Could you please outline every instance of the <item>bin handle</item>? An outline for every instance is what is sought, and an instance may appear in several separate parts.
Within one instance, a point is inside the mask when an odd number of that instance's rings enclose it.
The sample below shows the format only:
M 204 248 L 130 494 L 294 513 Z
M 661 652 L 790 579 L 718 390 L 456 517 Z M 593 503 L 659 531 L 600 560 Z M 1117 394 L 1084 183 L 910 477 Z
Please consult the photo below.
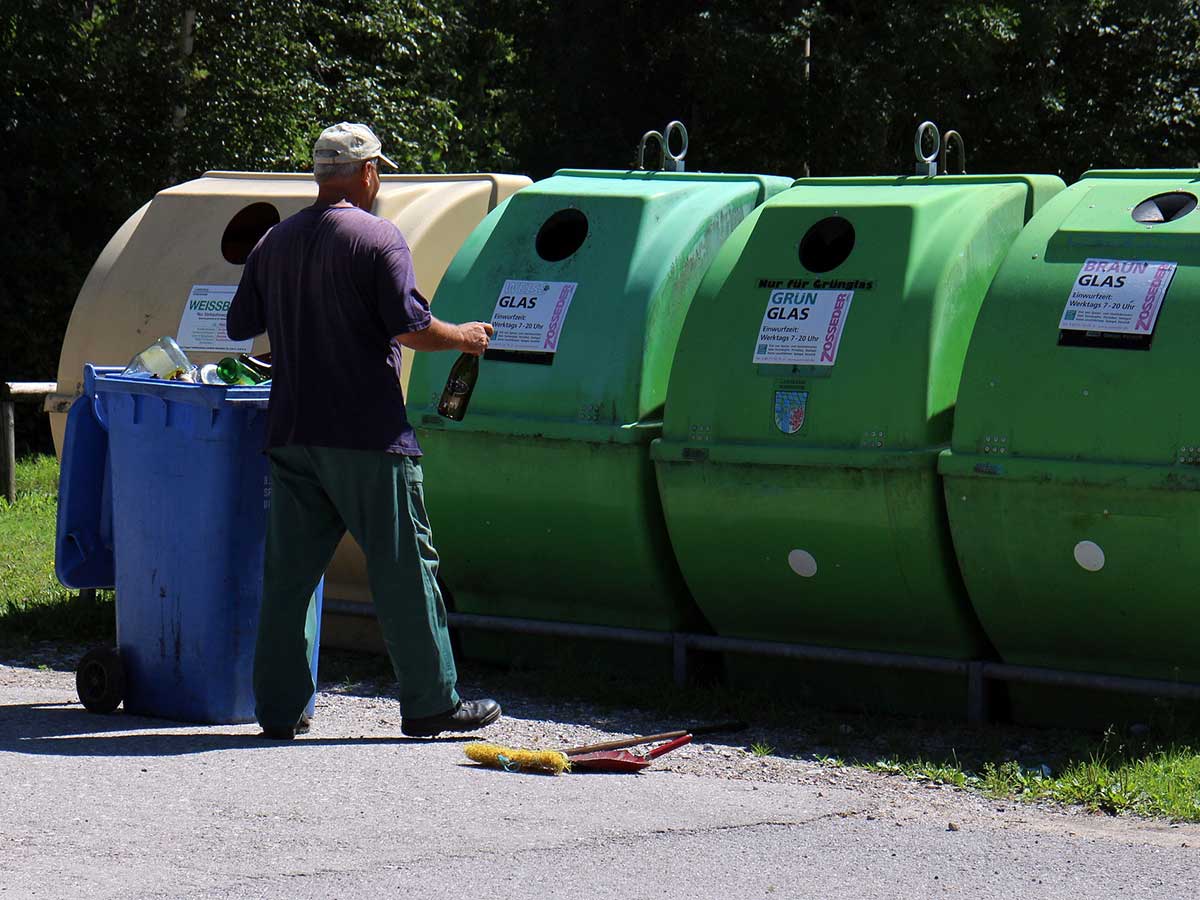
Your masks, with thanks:
M 642 137 L 639 145 L 638 154 L 638 168 L 641 170 L 646 170 L 645 155 L 647 146 L 652 139 L 657 140 L 661 148 L 665 143 L 663 135 L 654 129 L 645 133 Z
M 662 146 L 664 158 L 663 165 L 664 170 L 684 172 L 684 160 L 687 154 L 689 141 L 686 128 L 680 120 L 673 120 L 664 128 Z M 678 154 L 673 153 L 670 147 L 670 143 L 673 133 L 678 133 L 681 140 L 681 148 Z M 670 165 L 666 162 L 670 159 Z
M 230 405 L 249 405 L 258 406 L 265 408 L 268 401 L 268 396 L 238 396 L 231 393 L 226 393 L 223 399 L 224 403 Z
M 939 157 L 939 168 L 946 173 L 950 174 L 948 161 L 952 144 L 957 144 L 960 168 L 957 174 L 966 175 L 966 160 L 965 143 L 961 135 L 958 131 L 952 129 L 945 132 Z
M 683 122 L 673 119 L 662 132 L 655 130 L 648 131 L 642 136 L 638 150 L 638 170 L 647 170 L 646 159 L 646 149 L 651 141 L 657 141 L 660 151 L 658 170 L 680 172 L 685 171 L 685 160 L 689 144 L 688 134 Z M 674 153 L 670 147 L 671 136 L 677 132 L 681 139 L 681 148 L 678 154 Z
M 107 418 L 103 410 L 101 395 L 98 391 L 91 399 L 92 414 L 96 421 L 105 432 L 109 430 Z
M 89 363 L 84 365 L 83 391 L 90 399 L 93 416 L 102 429 L 107 433 L 108 429 L 108 421 L 101 398 L 101 393 L 95 389 L 95 380 L 97 376 L 116 375 L 123 371 L 122 367 L 116 366 L 99 366 Z

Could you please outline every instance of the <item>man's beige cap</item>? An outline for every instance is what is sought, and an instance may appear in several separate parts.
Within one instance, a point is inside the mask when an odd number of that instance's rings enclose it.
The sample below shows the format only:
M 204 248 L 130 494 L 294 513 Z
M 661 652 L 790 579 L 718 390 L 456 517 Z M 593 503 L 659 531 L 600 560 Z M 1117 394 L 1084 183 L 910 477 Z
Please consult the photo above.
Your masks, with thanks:
M 333 165 L 360 162 L 377 158 L 394 169 L 400 168 L 396 164 L 381 153 L 381 142 L 370 128 L 361 124 L 341 122 L 324 130 L 315 143 L 313 153 L 314 165 Z

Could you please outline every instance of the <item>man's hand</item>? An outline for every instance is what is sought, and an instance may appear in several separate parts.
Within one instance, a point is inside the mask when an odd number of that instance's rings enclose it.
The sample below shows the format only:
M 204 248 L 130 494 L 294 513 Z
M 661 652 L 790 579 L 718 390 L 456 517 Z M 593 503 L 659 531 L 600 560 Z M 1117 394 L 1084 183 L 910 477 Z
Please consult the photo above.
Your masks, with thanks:
M 482 354 L 487 349 L 490 336 L 495 332 L 491 324 L 482 322 L 471 322 L 458 325 L 442 321 L 433 316 L 429 325 L 424 329 L 395 336 L 395 340 L 404 346 L 421 352 L 455 350 L 477 356 Z
M 459 348 L 462 352 L 472 355 L 480 356 L 485 352 L 488 346 L 490 336 L 494 334 L 494 328 L 490 323 L 482 322 L 470 322 L 459 325 L 461 336 Z

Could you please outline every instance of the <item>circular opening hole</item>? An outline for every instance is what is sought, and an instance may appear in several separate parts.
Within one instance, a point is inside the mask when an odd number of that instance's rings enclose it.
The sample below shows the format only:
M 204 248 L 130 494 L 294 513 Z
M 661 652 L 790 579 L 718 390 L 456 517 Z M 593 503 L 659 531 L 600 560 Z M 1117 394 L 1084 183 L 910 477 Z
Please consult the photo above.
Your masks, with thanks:
M 1188 192 L 1170 192 L 1151 197 L 1138 204 L 1132 211 L 1132 218 L 1139 223 L 1154 224 L 1174 221 L 1192 212 L 1197 207 L 1197 198 Z
M 536 251 L 540 257 L 547 261 L 552 262 L 563 260 L 577 251 L 587 237 L 588 231 L 588 220 L 580 210 L 572 208 L 557 211 L 547 219 L 538 232 L 535 244 Z
M 804 268 L 813 273 L 823 273 L 831 270 L 842 264 L 851 253 L 855 242 L 855 233 L 852 225 L 847 219 L 837 216 L 822 219 L 809 228 L 799 244 L 799 259 Z
M 280 222 L 279 212 L 271 203 L 257 202 L 244 207 L 231 219 L 224 232 L 221 242 L 221 251 L 224 258 L 229 262 L 236 265 L 243 265 L 251 251 L 264 234 L 272 227 Z

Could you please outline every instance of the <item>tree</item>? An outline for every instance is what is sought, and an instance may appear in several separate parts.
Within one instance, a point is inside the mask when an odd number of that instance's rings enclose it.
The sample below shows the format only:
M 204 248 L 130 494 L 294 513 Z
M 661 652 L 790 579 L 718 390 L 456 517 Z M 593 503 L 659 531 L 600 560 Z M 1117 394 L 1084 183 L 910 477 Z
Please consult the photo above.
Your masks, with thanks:
M 304 170 L 318 129 L 337 120 L 367 121 L 378 131 L 391 157 L 410 171 L 516 170 L 541 178 L 562 167 L 630 168 L 641 134 L 681 117 L 692 135 L 687 168 L 797 175 L 886 174 L 913 172 L 912 135 L 925 117 L 964 134 L 970 171 L 1058 173 L 1070 181 L 1089 167 L 1195 166 L 1200 157 L 1200 0 L 1007 0 L 883 5 L 863 0 L 685 0 L 671 5 L 643 0 L 320 0 L 0 0 L 0 130 L 9 151 L 0 196 L 7 231 L 0 243 L 0 306 L 5 338 L 0 344 L 0 373 L 10 378 L 48 378 L 77 289 L 100 249 L 122 220 L 157 190 L 210 169 Z
M 121 222 L 158 190 L 211 169 L 304 170 L 310 167 L 311 144 L 322 127 L 340 120 L 369 121 L 381 135 L 390 157 L 410 171 L 442 171 L 475 165 L 476 148 L 465 141 L 455 102 L 466 44 L 480 38 L 447 0 L 209 0 L 95 0 L 89 3 L 31 0 L 0 7 L 0 48 L 9 64 L 0 73 L 0 130 L 9 153 L 0 190 L 0 211 L 7 226 L 0 247 L 0 318 L 4 322 L 0 372 L 8 379 L 41 380 L 52 376 L 71 307 L 90 265 Z M 23 430 L 22 443 L 45 443 L 44 425 L 35 436 Z M 494 158 L 504 153 L 494 135 L 486 151 Z

